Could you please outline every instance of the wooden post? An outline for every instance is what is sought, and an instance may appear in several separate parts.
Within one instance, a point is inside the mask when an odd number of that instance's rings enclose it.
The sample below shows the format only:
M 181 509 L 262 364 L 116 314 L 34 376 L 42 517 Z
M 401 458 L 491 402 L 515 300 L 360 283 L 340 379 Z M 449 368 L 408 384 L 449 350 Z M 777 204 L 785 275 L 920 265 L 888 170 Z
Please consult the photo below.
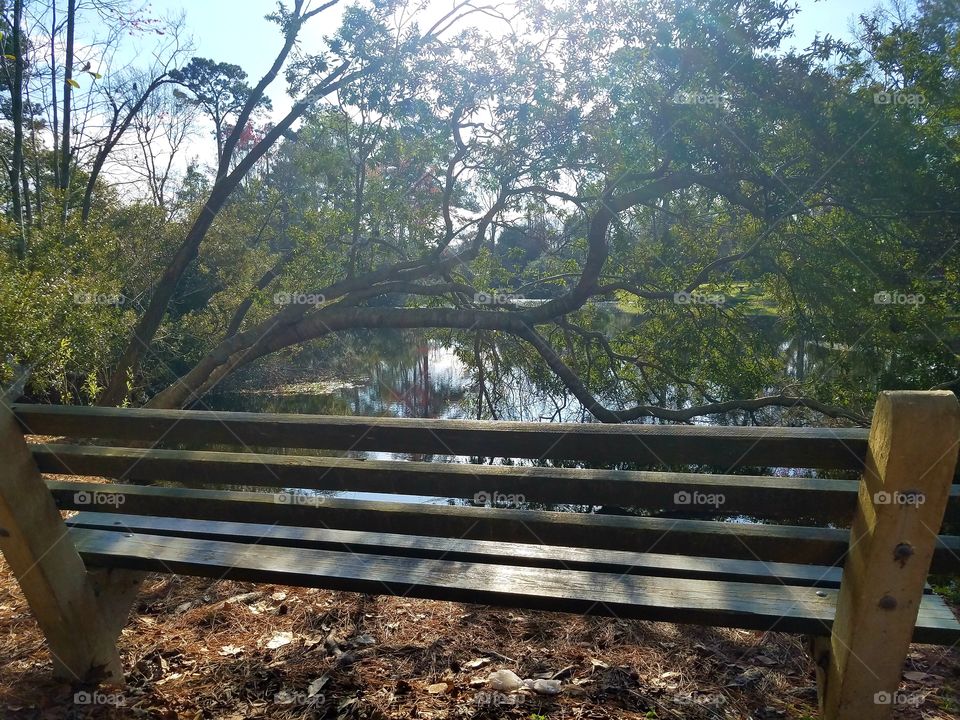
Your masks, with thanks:
M 97 598 L 99 607 L 111 637 L 117 638 L 128 621 L 131 610 L 139 594 L 146 573 L 118 568 L 98 568 L 88 568 L 88 575 Z
M 105 680 L 118 684 L 123 682 L 122 666 L 115 642 L 117 623 L 108 621 L 101 609 L 96 591 L 83 562 L 67 535 L 68 530 L 34 461 L 15 418 L 7 406 L 0 403 L 0 548 L 22 589 L 31 609 L 47 639 L 56 675 L 70 681 Z
M 818 658 L 826 667 L 819 673 L 821 708 L 825 720 L 884 720 L 900 699 L 897 692 L 956 465 L 960 438 L 960 405 L 952 393 L 944 391 L 916 392 L 882 392 L 876 403 L 864 472 L 860 484 L 858 507 L 852 524 L 850 548 L 844 567 L 831 638 L 817 643 Z

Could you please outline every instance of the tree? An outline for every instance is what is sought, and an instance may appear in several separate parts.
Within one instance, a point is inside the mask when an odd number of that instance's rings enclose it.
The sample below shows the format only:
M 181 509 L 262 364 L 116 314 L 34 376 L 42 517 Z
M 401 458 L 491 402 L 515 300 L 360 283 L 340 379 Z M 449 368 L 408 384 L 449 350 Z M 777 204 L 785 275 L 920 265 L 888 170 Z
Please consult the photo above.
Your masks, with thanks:
M 62 116 L 63 128 L 61 139 L 59 188 L 66 195 L 70 182 L 70 172 L 72 157 L 71 149 L 73 93 L 74 87 L 79 87 L 78 83 L 73 79 L 74 49 L 76 18 L 76 0 L 68 0 L 66 26 L 66 40 L 63 93 L 63 112 Z M 65 199 L 64 206 L 64 222 L 66 218 L 68 206 Z
M 10 184 L 11 209 L 17 236 L 15 242 L 16 254 L 18 258 L 23 259 L 26 253 L 26 229 L 23 214 L 23 202 L 27 197 L 22 185 L 23 167 L 23 136 L 24 114 L 23 110 L 24 78 L 24 61 L 25 43 L 22 35 L 23 5 L 22 0 L 14 0 L 10 17 L 6 17 L 6 7 L 3 8 L 3 29 L 4 51 L 9 37 L 9 52 L 4 52 L 3 62 L 5 86 L 10 95 L 10 118 L 13 128 L 12 153 L 6 162 Z
M 132 302 L 106 335 L 114 357 L 105 393 L 88 384 L 101 405 L 144 399 L 157 408 L 190 406 L 233 372 L 271 354 L 329 346 L 336 335 L 411 329 L 446 342 L 476 367 L 478 414 L 495 414 L 503 386 L 518 367 L 545 396 L 573 396 L 591 417 L 608 423 L 653 418 L 677 421 L 718 414 L 727 422 L 751 422 L 770 412 L 786 423 L 814 413 L 862 423 L 878 387 L 948 385 L 957 382 L 949 325 L 958 305 L 955 198 L 957 182 L 955 63 L 956 20 L 947 3 L 922 3 L 917 13 L 867 16 L 855 43 L 819 38 L 805 51 L 782 51 L 795 12 L 777 0 L 617 0 L 597 6 L 526 0 L 497 37 L 457 23 L 474 13 L 497 18 L 497 8 L 464 2 L 422 32 L 402 1 L 345 9 L 342 27 L 318 55 L 298 46 L 303 23 L 331 6 L 293 2 L 273 15 L 282 32 L 282 45 L 267 73 L 253 86 L 218 62 L 195 59 L 180 74 L 151 73 L 142 80 L 112 76 L 95 85 L 107 127 L 73 143 L 73 184 L 88 189 L 82 228 L 69 217 L 61 238 L 38 232 L 28 263 L 59 245 L 108 243 L 112 256 L 98 256 Z M 181 109 L 210 111 L 218 141 L 214 170 L 192 162 L 178 189 L 169 186 L 171 150 L 164 147 L 171 102 Z M 107 147 L 109 159 L 135 149 L 153 197 L 136 202 L 96 160 Z M 255 115 L 281 71 L 296 99 L 290 112 L 266 126 Z M 46 169 L 60 165 L 60 145 L 32 156 Z M 603 310 L 612 303 L 628 314 L 619 321 Z M 159 82 L 138 107 L 148 77 Z M 120 348 L 119 325 L 130 331 Z
M 248 74 L 235 64 L 216 62 L 209 59 L 195 57 L 184 67 L 170 73 L 170 79 L 191 91 L 189 96 L 176 89 L 173 94 L 183 102 L 202 108 L 214 124 L 214 136 L 216 141 L 218 166 L 223 166 L 224 144 L 228 135 L 228 124 L 231 118 L 238 116 L 249 103 L 254 111 L 272 109 L 269 98 L 261 94 L 256 100 L 251 97 L 253 90 L 244 82 Z
M 776 302 L 781 320 L 830 339 L 881 317 L 872 295 L 903 272 L 904 255 L 890 250 L 876 224 L 889 215 L 901 218 L 936 181 L 922 170 L 922 152 L 911 146 L 910 129 L 867 100 L 868 95 L 817 65 L 815 54 L 775 55 L 793 13 L 776 3 L 752 2 L 742 14 L 720 0 L 697 3 L 659 3 L 656 10 L 630 2 L 616 3 L 574 24 L 575 8 L 527 8 L 538 24 L 538 37 L 513 36 L 499 46 L 470 47 L 472 63 L 432 56 L 428 72 L 407 77 L 408 102 L 393 102 L 389 123 L 399 129 L 426 82 L 438 98 L 430 114 L 447 128 L 434 205 L 440 227 L 411 245 L 394 233 L 390 243 L 367 248 L 368 272 L 345 272 L 302 290 L 325 301 L 319 306 L 288 306 L 250 319 L 149 402 L 154 406 L 183 406 L 209 390 L 230 372 L 260 357 L 314 338 L 356 328 L 442 328 L 501 333 L 519 338 L 596 419 L 610 422 L 656 417 L 670 420 L 779 406 L 808 408 L 834 417 L 863 422 L 865 409 L 839 407 L 816 398 L 835 390 L 809 368 L 800 394 L 790 378 L 771 378 L 767 337 L 745 324 L 742 306 L 719 302 L 746 280 Z M 534 205 L 556 230 L 558 250 L 542 254 L 512 287 L 491 253 L 497 227 L 516 232 L 516 212 Z M 612 338 L 592 326 L 591 300 L 612 297 L 638 306 L 638 325 Z M 548 301 L 532 307 L 513 305 L 509 298 L 521 289 L 548 288 Z M 897 193 L 887 181 L 890 165 L 910 169 L 917 188 Z M 366 203 L 354 203 L 349 235 L 356 236 L 358 217 L 371 213 Z M 489 198 L 471 218 L 457 202 Z M 352 239 L 348 256 L 334 267 L 360 267 Z M 361 155 L 365 175 L 378 164 L 376 155 Z M 742 394 L 771 386 L 781 388 L 746 400 Z M 854 286 L 866 302 L 842 300 Z M 935 254 L 920 235 L 918 249 L 927 258 Z M 404 305 L 380 303 L 398 295 L 408 298 Z M 935 351 L 940 372 L 949 358 Z M 810 308 L 831 308 L 813 320 Z M 897 153 L 878 153 L 892 142 Z M 369 197 L 385 197 L 382 184 Z M 873 125 L 882 131 L 864 141 Z M 637 394 L 650 400 L 628 404 Z M 489 303 L 498 292 L 508 300 Z
M 217 179 L 206 202 L 155 287 L 150 300 L 104 392 L 101 403 L 107 405 L 121 402 L 126 393 L 128 376 L 136 370 L 143 355 L 153 339 L 180 278 L 197 255 L 201 244 L 217 215 L 254 165 L 316 102 L 361 77 L 381 68 L 388 62 L 433 42 L 461 15 L 473 10 L 471 2 L 459 2 L 424 33 L 419 34 L 415 25 L 394 42 L 383 43 L 390 35 L 382 18 L 392 10 L 393 2 L 377 3 L 372 11 L 366 12 L 354 8 L 347 12 L 341 34 L 330 47 L 331 59 L 339 55 L 339 62 L 333 65 L 324 57 L 310 64 L 311 69 L 323 68 L 320 79 L 313 81 L 288 113 L 231 169 L 234 151 L 242 133 L 269 86 L 277 76 L 294 47 L 301 28 L 312 18 L 336 4 L 338 0 L 331 0 L 312 9 L 306 9 L 305 0 L 294 0 L 292 8 L 288 10 L 281 6 L 273 18 L 282 28 L 284 41 L 272 65 L 252 90 L 246 103 L 237 115 L 233 130 L 224 142 L 217 169 Z

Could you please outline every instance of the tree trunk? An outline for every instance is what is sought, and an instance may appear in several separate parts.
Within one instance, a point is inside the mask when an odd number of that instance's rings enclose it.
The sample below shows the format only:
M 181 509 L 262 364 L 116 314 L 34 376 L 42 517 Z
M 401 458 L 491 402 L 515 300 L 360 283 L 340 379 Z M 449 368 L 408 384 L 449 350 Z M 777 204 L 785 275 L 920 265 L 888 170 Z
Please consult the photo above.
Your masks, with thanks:
M 81 218 L 83 223 L 87 223 L 91 210 L 93 194 L 95 186 L 104 165 L 110 154 L 141 110 L 152 93 L 167 81 L 167 74 L 166 73 L 154 79 L 131 108 L 123 120 L 113 128 L 95 157 L 85 188 L 82 204 Z M 118 118 L 114 117 L 114 124 Z
M 23 164 L 23 70 L 24 66 L 21 43 L 21 22 L 23 7 L 22 0 L 14 0 L 13 10 L 12 49 L 15 56 L 14 65 L 14 75 L 11 85 L 11 110 L 14 134 L 13 138 L 12 157 L 9 168 L 11 203 L 14 218 L 17 228 L 16 255 L 20 260 L 26 256 L 26 231 L 23 220 L 21 185 L 21 175 Z
M 28 175 L 25 162 L 21 156 L 20 178 L 22 193 L 22 199 L 24 222 L 25 231 L 28 232 L 33 225 L 33 216 Z
M 55 186 L 60 188 L 60 173 L 59 154 L 58 150 L 60 141 L 59 130 L 58 102 L 56 49 L 57 21 L 56 2 L 51 2 L 50 60 L 51 68 L 51 91 L 53 158 L 53 173 Z
M 64 192 L 63 205 L 63 219 L 65 222 L 69 204 L 68 194 L 70 183 L 72 118 L 72 68 L 74 61 L 74 44 L 76 5 L 76 0 L 68 0 L 66 55 L 64 65 L 63 130 L 61 140 L 60 163 L 60 189 Z

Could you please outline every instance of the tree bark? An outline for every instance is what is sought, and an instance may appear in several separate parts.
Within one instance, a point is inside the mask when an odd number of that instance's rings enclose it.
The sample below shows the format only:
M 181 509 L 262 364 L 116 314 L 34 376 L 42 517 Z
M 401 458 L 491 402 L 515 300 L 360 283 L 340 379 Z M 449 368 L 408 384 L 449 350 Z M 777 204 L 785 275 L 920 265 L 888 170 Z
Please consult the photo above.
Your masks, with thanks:
M 60 185 L 60 173 L 59 152 L 60 142 L 58 109 L 59 105 L 57 83 L 58 75 L 57 71 L 56 50 L 57 24 L 57 13 L 56 2 L 51 2 L 50 58 L 51 74 L 51 97 L 53 153 L 52 151 L 54 184 L 58 189 Z
M 21 25 L 23 6 L 22 0 L 14 0 L 13 10 L 12 49 L 15 56 L 13 77 L 10 83 L 12 120 L 14 133 L 13 138 L 12 155 L 9 170 L 12 211 L 17 228 L 16 254 L 19 259 L 23 259 L 26 255 L 27 244 L 22 205 L 21 175 L 23 166 L 23 54 L 21 44 Z
M 72 70 L 74 59 L 74 44 L 76 9 L 76 0 L 68 0 L 67 17 L 66 55 L 64 65 L 63 130 L 61 139 L 60 162 L 60 190 L 65 193 L 63 214 L 65 222 L 69 204 L 66 194 L 69 189 L 70 181 L 72 118 Z

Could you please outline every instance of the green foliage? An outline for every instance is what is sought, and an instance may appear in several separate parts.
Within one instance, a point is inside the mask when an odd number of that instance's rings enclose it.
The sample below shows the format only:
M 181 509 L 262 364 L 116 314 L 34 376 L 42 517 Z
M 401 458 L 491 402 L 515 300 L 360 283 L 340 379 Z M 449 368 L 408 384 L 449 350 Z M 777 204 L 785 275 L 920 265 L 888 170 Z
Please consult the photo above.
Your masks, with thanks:
M 129 331 L 134 315 L 132 303 L 115 271 L 115 265 L 109 261 L 109 247 L 120 239 L 95 229 L 83 230 L 71 224 L 67 229 L 72 242 L 66 246 L 61 239 L 61 229 L 56 226 L 35 236 L 32 251 L 26 261 L 19 262 L 5 256 L 0 259 L 0 346 L 6 351 L 0 369 L 3 381 L 9 381 L 17 365 L 32 366 L 31 387 L 33 392 L 45 394 L 64 402 L 93 402 L 99 392 L 116 350 Z
M 910 17 L 874 13 L 863 18 L 857 44 L 821 38 L 805 51 L 782 51 L 797 10 L 778 0 L 619 0 L 599 4 L 523 1 L 518 32 L 491 38 L 466 27 L 437 42 L 424 42 L 415 23 L 395 23 L 393 2 L 347 8 L 342 25 L 321 53 L 296 49 L 286 70 L 290 93 L 301 98 L 320 74 L 348 59 L 352 68 L 372 67 L 311 112 L 247 175 L 203 238 L 199 254 L 185 269 L 140 374 L 130 380 L 145 397 L 187 372 L 232 332 L 271 323 L 283 309 L 277 297 L 314 293 L 392 264 L 462 253 L 467 260 L 447 272 L 426 276 L 425 284 L 460 283 L 455 293 L 381 291 L 334 301 L 353 307 L 477 309 L 470 292 L 505 294 L 532 304 L 569 294 L 591 260 L 591 226 L 609 198 L 628 198 L 671 176 L 690 177 L 616 213 L 606 235 L 606 257 L 589 301 L 536 328 L 595 396 L 610 408 L 646 404 L 675 407 L 782 392 L 810 396 L 867 413 L 879 388 L 927 388 L 956 376 L 960 265 L 955 200 L 960 190 L 958 27 L 955 4 L 924 1 Z M 25 262 L 3 260 L 0 318 L 11 361 L 37 363 L 35 390 L 88 400 L 93 398 L 132 323 L 209 195 L 214 183 L 201 161 L 190 166 L 169 209 L 133 204 L 100 184 L 89 225 L 58 218 L 65 199 L 45 189 Z M 547 415 L 571 392 L 524 341 L 510 335 L 439 328 L 426 334 L 452 344 L 493 398 L 506 404 L 521 376 Z M 251 93 L 244 70 L 236 66 L 197 57 L 171 75 L 184 102 L 200 106 L 214 120 L 219 148 Z M 124 307 L 78 305 L 65 300 L 76 286 L 131 298 Z M 38 185 L 52 186 L 52 152 L 26 148 Z M 504 196 L 502 209 L 479 237 L 476 218 Z M 286 33 L 297 21 L 282 7 L 271 17 Z M 678 299 L 690 284 L 707 302 Z M 324 354 L 327 340 L 292 352 Z M 519 309 L 505 302 L 482 310 L 503 313 Z M 0 153 L 11 140 L 0 133 Z
M 238 114 L 251 98 L 251 89 L 246 82 L 247 73 L 237 65 L 194 56 L 186 66 L 171 71 L 170 78 L 190 91 L 189 95 L 178 90 L 174 90 L 174 96 L 184 102 L 199 106 L 211 118 L 215 127 L 215 135 L 219 149 L 227 133 L 229 120 Z M 256 110 L 270 110 L 272 105 L 268 97 L 264 96 L 256 104 Z

